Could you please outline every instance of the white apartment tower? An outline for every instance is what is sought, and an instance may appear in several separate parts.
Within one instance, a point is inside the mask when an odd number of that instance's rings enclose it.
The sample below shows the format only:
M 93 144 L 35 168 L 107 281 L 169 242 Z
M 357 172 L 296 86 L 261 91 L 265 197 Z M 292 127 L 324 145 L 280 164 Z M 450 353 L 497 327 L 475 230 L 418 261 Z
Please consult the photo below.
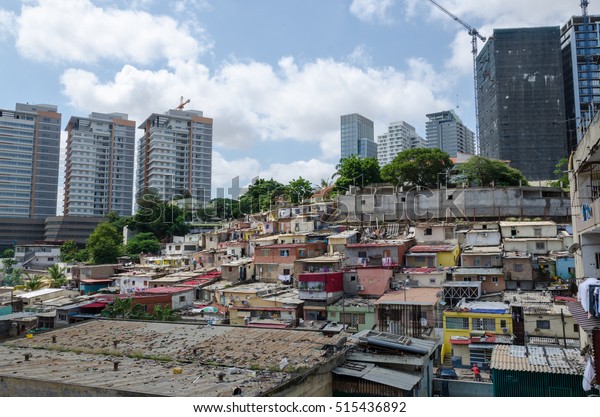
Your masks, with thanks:
M 128 120 L 128 114 L 116 113 L 105 114 L 93 112 L 88 118 L 78 117 L 71 117 L 65 129 L 68 133 L 67 144 L 64 201 L 64 216 L 103 216 L 111 212 L 124 216 L 131 216 L 134 190 L 135 136 L 136 122 Z
M 378 136 L 377 145 L 377 158 L 381 167 L 390 163 L 398 153 L 410 149 L 426 147 L 426 142 L 421 136 L 417 134 L 415 128 L 409 124 L 403 121 L 398 121 L 389 123 L 388 132 Z
M 438 148 L 445 152 L 451 157 L 457 157 L 458 152 L 473 155 L 476 153 L 475 146 L 475 136 L 474 132 L 467 128 L 457 114 L 452 110 L 433 113 L 425 115 L 429 119 L 426 123 L 426 139 L 428 148 Z
M 163 114 L 152 113 L 139 127 L 144 130 L 144 134 L 141 138 L 138 145 L 138 192 L 143 192 L 151 190 L 158 193 L 161 199 L 166 201 L 183 197 L 191 197 L 196 205 L 200 206 L 210 201 L 211 191 L 213 119 L 204 117 L 202 111 L 192 110 L 176 110 L 172 109 Z

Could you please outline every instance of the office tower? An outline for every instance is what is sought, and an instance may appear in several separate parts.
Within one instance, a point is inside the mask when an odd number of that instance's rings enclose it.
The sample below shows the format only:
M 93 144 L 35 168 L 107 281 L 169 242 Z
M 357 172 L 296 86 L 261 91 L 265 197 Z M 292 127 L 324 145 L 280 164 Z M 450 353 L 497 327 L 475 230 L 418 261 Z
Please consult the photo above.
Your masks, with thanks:
M 31 218 L 41 219 L 56 215 L 59 169 L 61 116 L 57 111 L 57 106 L 41 104 L 36 105 L 17 103 L 14 111 L 0 109 L 0 217 Z
M 389 123 L 388 132 L 378 136 L 377 143 L 377 158 L 381 167 L 391 162 L 397 154 L 408 149 L 421 148 L 426 147 L 426 142 L 421 136 L 417 134 L 415 128 L 409 124 L 403 121 L 398 121 Z
M 124 216 L 131 216 L 134 190 L 135 138 L 136 124 L 128 119 L 127 114 L 117 113 L 104 114 L 94 112 L 88 117 L 71 117 L 65 129 L 68 133 L 66 159 L 64 201 L 64 216 L 104 216 L 111 212 Z
M 374 139 L 374 131 L 373 122 L 360 114 L 355 113 L 341 116 L 341 158 L 345 158 L 355 154 L 361 158 L 372 157 L 377 158 L 377 145 Z
M 475 154 L 475 139 L 474 132 L 467 128 L 457 114 L 452 110 L 428 114 L 425 116 L 429 119 L 426 123 L 426 143 L 428 148 L 438 148 L 445 152 L 451 157 L 456 157 L 459 152 L 469 154 Z
M 486 157 L 510 161 L 510 166 L 521 170 L 528 180 L 547 180 L 555 178 L 554 171 L 559 160 L 567 155 L 563 80 L 559 27 L 537 27 L 539 28 L 496 29 L 477 57 L 477 80 L 479 95 L 480 154 Z
M 565 97 L 565 120 L 560 122 L 566 125 L 569 152 L 573 151 L 583 136 L 592 119 L 600 108 L 600 15 L 592 16 L 573 16 L 561 29 L 561 44 L 563 65 Z M 583 20 L 587 20 L 587 26 Z
M 200 206 L 210 201 L 211 192 L 212 136 L 213 119 L 204 117 L 202 111 L 190 110 L 176 110 L 172 109 L 163 114 L 153 114 L 149 117 L 138 127 L 144 130 L 144 134 L 138 143 L 138 191 L 155 190 L 163 200 L 170 200 L 185 197 L 191 197 L 196 205 Z

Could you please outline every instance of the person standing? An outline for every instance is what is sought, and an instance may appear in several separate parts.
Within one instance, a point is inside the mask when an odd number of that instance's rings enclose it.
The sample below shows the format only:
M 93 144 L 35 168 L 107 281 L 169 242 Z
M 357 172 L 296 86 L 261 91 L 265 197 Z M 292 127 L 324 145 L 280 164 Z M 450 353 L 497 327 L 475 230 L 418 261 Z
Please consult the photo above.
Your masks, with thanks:
M 478 369 L 477 363 L 475 363 L 472 368 L 473 373 L 476 381 L 482 382 L 482 379 L 479 368 Z

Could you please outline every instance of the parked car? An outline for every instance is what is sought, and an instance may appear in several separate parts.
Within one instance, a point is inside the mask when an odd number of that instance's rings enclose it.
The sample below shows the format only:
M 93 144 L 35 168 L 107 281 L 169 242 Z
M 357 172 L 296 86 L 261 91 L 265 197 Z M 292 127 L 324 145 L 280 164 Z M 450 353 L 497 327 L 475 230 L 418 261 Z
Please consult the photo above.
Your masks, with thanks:
M 447 379 L 458 379 L 458 377 L 454 368 L 448 367 L 439 367 L 436 372 L 435 375 L 436 378 Z

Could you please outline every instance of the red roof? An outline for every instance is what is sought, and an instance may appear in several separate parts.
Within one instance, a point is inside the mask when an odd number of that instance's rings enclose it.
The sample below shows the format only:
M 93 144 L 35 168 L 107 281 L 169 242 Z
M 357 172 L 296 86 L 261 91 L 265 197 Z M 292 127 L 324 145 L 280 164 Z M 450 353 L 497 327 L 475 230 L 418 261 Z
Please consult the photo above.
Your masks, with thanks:
M 85 305 L 79 307 L 81 308 L 104 308 L 107 304 L 108 303 L 98 302 L 92 302 L 92 303 Z
M 273 249 L 284 248 L 298 248 L 310 246 L 314 246 L 315 244 L 320 242 L 305 242 L 307 243 L 302 243 L 276 244 L 259 246 L 258 248 L 262 250 L 264 249 L 268 249 L 273 248 Z
M 388 243 L 383 242 L 379 243 L 380 242 L 375 242 L 371 243 L 359 243 L 347 244 L 346 247 L 349 248 L 373 247 L 391 247 L 389 246 L 398 247 L 403 245 L 407 242 L 386 242 Z

